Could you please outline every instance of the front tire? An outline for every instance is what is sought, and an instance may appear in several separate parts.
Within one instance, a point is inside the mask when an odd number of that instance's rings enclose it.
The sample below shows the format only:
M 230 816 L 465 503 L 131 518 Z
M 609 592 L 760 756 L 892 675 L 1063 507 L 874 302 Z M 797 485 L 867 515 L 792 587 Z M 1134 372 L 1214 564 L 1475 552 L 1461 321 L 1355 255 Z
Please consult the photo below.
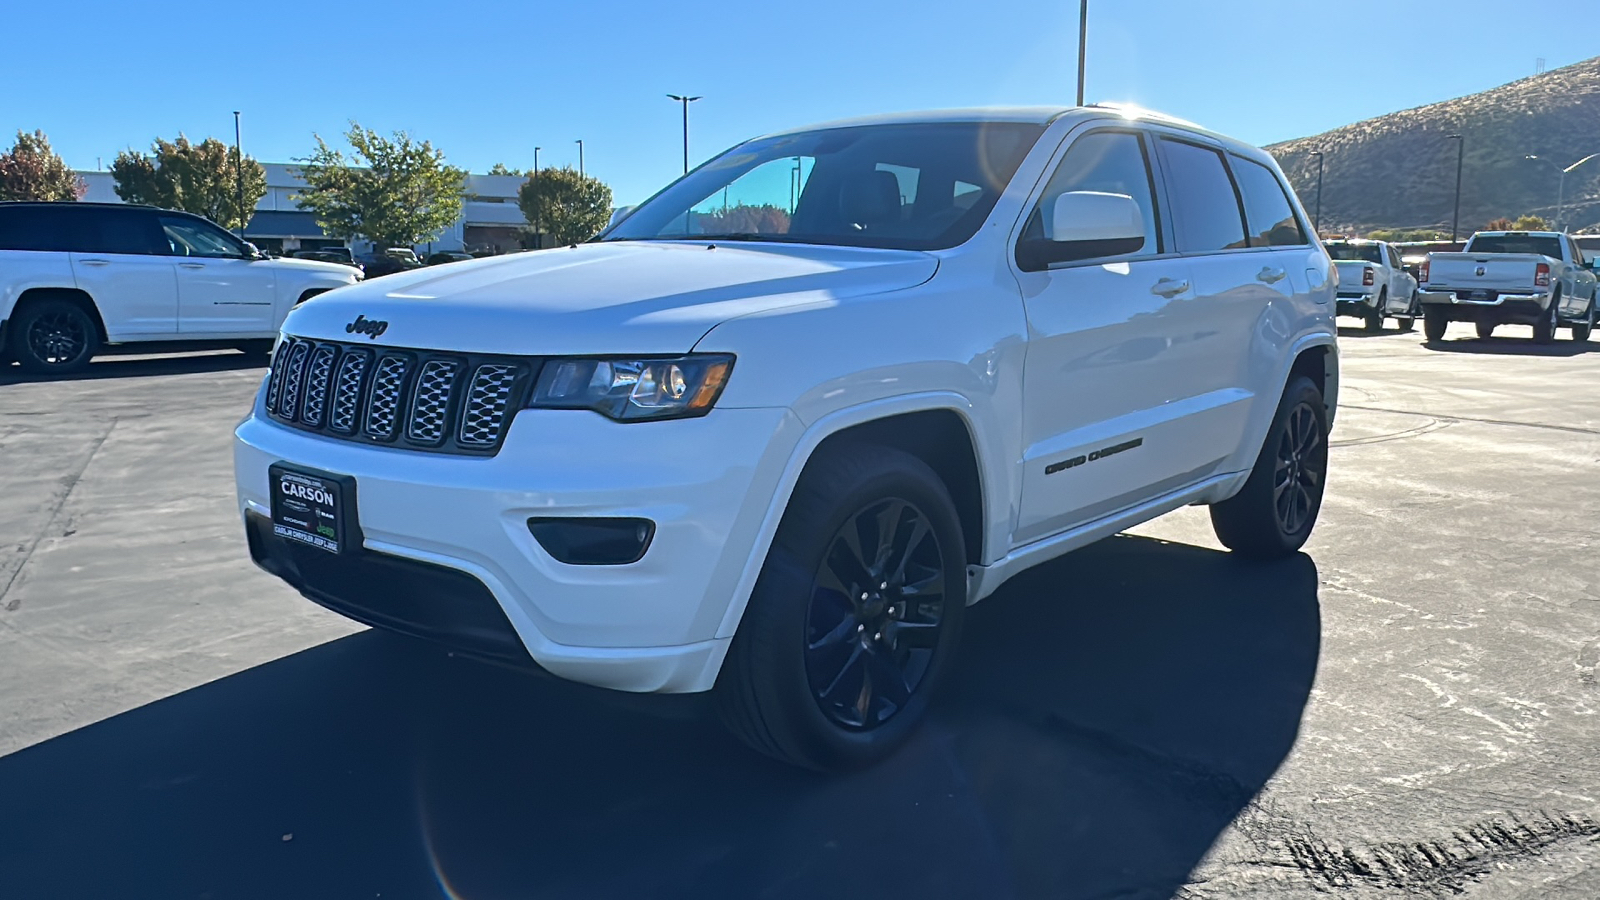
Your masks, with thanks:
M 1558 293 L 1552 296 L 1547 312 L 1541 319 L 1533 325 L 1533 341 L 1537 344 L 1549 344 L 1554 342 L 1559 320 L 1559 311 L 1560 295 Z
M 1406 333 L 1413 331 L 1416 317 L 1420 314 L 1420 300 L 1418 294 L 1414 291 L 1410 298 L 1405 315 L 1397 317 L 1396 321 L 1401 332 Z
M 1327 416 L 1321 393 L 1310 379 L 1299 375 L 1287 385 L 1251 475 L 1237 495 L 1209 507 L 1215 535 L 1226 547 L 1244 556 L 1265 559 L 1286 556 L 1299 550 L 1309 537 L 1320 510 L 1327 472 L 1328 438 Z
M 78 304 L 66 299 L 45 299 L 30 303 L 14 322 L 15 328 L 10 339 L 10 353 L 25 371 L 35 374 L 71 374 L 85 369 L 100 345 L 97 327 L 91 316 Z
M 1380 293 L 1376 305 L 1367 310 L 1365 316 L 1365 330 L 1370 333 L 1377 333 L 1382 331 L 1382 326 L 1385 315 L 1385 309 L 1387 301 L 1385 288 Z
M 885 757 L 911 736 L 952 657 L 966 607 L 966 563 L 961 524 L 949 492 L 936 473 L 917 457 L 894 449 L 866 445 L 827 450 L 809 464 L 792 496 L 715 686 L 719 709 L 730 730 L 753 748 L 790 764 L 820 770 L 855 768 Z
M 1575 342 L 1588 342 L 1596 322 L 1597 308 L 1600 302 L 1592 298 L 1582 321 L 1571 325 L 1571 339 Z
M 1449 323 L 1449 319 L 1445 310 L 1427 305 L 1424 309 L 1424 337 L 1429 342 L 1436 342 L 1444 339 Z

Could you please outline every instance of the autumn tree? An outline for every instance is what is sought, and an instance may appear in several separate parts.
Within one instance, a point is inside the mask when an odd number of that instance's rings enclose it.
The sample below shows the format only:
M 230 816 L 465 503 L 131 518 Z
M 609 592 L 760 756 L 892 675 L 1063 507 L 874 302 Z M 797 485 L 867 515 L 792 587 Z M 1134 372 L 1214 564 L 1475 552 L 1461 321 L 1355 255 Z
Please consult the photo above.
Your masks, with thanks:
M 13 148 L 0 156 L 0 201 L 13 200 L 40 201 L 76 201 L 86 192 L 86 183 L 52 150 L 45 133 L 37 130 L 31 135 L 18 130 Z
M 1499 217 L 1489 222 L 1484 226 L 1483 230 L 1488 231 L 1508 231 L 1515 230 L 1515 224 L 1511 219 L 1504 217 Z
M 727 208 L 697 215 L 698 232 L 706 234 L 783 234 L 788 232 L 790 224 L 790 214 L 785 208 L 769 204 L 752 205 L 739 204 Z
M 265 170 L 255 159 L 247 156 L 240 160 L 234 150 L 214 137 L 195 145 L 181 133 L 175 141 L 155 139 L 149 155 L 130 150 L 119 153 L 111 168 L 116 192 L 124 201 L 180 210 L 204 216 L 228 228 L 243 228 L 266 190 Z
M 389 139 L 354 122 L 344 137 L 354 152 L 349 157 L 314 134 L 318 147 L 310 156 L 299 159 L 299 173 L 307 186 L 297 199 L 300 207 L 313 213 L 319 225 L 330 235 L 342 239 L 366 238 L 381 248 L 407 246 L 430 240 L 460 219 L 464 203 L 467 173 L 446 163 L 444 155 L 427 141 L 416 142 L 406 131 L 397 131 Z
M 609 220 L 613 198 L 611 189 L 596 178 L 582 174 L 570 167 L 543 169 L 526 181 L 519 190 L 519 205 L 525 217 L 537 230 L 549 235 L 559 245 L 575 244 L 587 240 L 600 232 Z

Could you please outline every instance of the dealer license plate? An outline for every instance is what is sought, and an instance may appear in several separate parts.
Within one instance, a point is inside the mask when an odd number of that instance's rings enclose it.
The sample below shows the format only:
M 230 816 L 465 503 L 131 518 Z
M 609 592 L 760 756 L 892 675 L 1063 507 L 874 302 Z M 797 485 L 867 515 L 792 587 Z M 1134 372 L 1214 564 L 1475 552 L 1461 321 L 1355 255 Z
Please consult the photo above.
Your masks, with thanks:
M 273 532 L 278 537 L 337 554 L 352 551 L 360 543 L 355 538 L 355 483 L 353 478 L 276 463 L 269 466 Z

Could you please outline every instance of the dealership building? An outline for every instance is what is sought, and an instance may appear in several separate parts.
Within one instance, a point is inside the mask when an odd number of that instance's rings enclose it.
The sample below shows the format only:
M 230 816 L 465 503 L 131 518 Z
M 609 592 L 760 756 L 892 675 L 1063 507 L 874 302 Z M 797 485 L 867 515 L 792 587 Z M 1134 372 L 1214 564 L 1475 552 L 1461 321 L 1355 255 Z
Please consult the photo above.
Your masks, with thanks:
M 525 180 L 522 176 L 468 175 L 463 213 L 457 222 L 434 239 L 416 246 L 419 253 L 463 249 L 475 252 L 509 252 L 521 249 L 528 224 L 518 205 L 518 190 Z M 347 242 L 327 236 L 311 213 L 298 209 L 295 198 L 306 187 L 293 164 L 264 163 L 267 189 L 244 233 L 245 238 L 269 253 L 291 253 L 297 250 L 349 245 L 357 254 L 368 251 L 371 245 L 364 241 Z M 119 202 L 111 172 L 79 171 L 88 188 L 83 200 L 102 202 Z

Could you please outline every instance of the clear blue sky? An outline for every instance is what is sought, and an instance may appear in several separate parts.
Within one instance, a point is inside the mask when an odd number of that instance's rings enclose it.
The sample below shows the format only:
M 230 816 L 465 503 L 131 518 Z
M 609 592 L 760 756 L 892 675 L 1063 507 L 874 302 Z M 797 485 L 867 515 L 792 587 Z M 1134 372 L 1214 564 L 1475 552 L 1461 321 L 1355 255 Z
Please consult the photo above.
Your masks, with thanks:
M 691 110 L 691 161 L 768 130 L 882 111 L 993 104 L 1071 104 L 1075 93 L 1077 2 L 1033 0 L 812 0 L 798 3 L 508 2 L 301 5 L 220 3 L 140 6 L 91 0 L 63 6 L 26 2 L 6 12 L 8 87 L 0 101 L 0 129 L 43 129 L 71 166 L 90 169 L 128 146 L 145 148 L 156 135 L 233 138 L 232 109 L 244 111 L 244 151 L 262 161 L 285 162 L 308 153 L 314 131 L 334 140 L 352 118 L 381 131 L 403 129 L 434 142 L 456 164 L 480 173 L 496 161 L 527 168 L 539 144 L 541 165 L 577 164 L 576 137 L 585 139 L 587 171 L 611 183 L 619 203 L 635 203 L 681 172 L 681 111 L 666 92 L 705 95 Z M 1600 23 L 1591 4 L 1550 0 L 1323 0 L 1091 0 L 1087 99 L 1138 102 L 1258 144 L 1314 133 L 1370 116 L 1467 94 L 1534 73 L 1540 55 L 1552 69 L 1600 52 Z

